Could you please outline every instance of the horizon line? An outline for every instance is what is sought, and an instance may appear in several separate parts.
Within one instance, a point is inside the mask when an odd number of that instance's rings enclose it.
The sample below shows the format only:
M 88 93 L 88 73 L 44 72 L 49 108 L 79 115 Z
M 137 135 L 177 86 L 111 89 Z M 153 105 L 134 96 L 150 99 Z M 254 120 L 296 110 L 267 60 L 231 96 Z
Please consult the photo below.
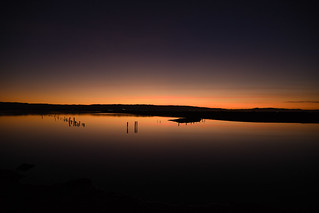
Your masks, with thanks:
M 231 110 L 243 110 L 262 109 L 271 109 L 298 110 L 307 110 L 309 111 L 314 110 L 319 110 L 319 108 L 317 109 L 316 108 L 312 109 L 290 108 L 286 108 L 270 107 L 262 107 L 242 108 L 229 108 L 211 107 L 207 107 L 188 105 L 179 105 L 159 104 L 145 104 L 147 103 L 141 104 L 122 104 L 124 103 L 118 104 L 114 104 L 116 103 L 110 104 L 95 103 L 93 104 L 65 104 L 51 103 L 35 102 L 35 103 L 12 101 L 14 102 L 8 102 L 0 101 L 0 103 L 19 104 L 31 104 L 50 105 L 55 105 L 74 106 L 84 106 L 103 105 L 118 105 L 145 106 L 164 106 L 183 107 L 192 107 L 201 108 L 212 109 Z

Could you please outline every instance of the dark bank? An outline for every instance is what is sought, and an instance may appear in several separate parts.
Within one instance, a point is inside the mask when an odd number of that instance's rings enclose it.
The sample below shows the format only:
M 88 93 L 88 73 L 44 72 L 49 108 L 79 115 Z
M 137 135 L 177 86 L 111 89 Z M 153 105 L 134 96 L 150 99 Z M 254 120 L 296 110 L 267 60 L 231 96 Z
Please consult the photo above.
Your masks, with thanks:
M 65 105 L 43 104 L 13 103 L 9 102 L 0 102 L 0 114 L 4 115 L 7 114 L 36 114 L 59 113 L 129 113 L 139 115 L 157 116 L 176 117 L 181 117 L 193 119 L 211 119 L 235 121 L 256 122 L 265 122 L 310 123 L 319 123 L 319 110 L 313 110 L 290 109 L 272 108 L 237 109 L 230 109 L 210 108 L 186 106 L 171 106 L 149 105 L 99 105 L 101 104 L 93 105 Z

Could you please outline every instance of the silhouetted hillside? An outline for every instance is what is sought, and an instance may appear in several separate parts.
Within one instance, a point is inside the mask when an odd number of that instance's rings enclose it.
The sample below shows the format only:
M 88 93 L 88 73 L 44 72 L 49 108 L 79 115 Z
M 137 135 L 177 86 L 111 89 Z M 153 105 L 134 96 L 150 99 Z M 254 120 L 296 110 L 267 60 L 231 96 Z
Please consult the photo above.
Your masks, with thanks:
M 46 104 L 10 103 L 12 102 L 0 102 L 0 114 L 4 115 L 5 114 L 30 114 L 75 113 L 129 113 L 138 115 L 157 116 L 164 116 L 194 119 L 211 119 L 235 121 L 260 122 L 286 122 L 309 123 L 319 123 L 319 110 L 284 109 L 278 108 L 265 108 L 243 109 L 231 109 L 211 108 L 187 106 L 155 105 L 133 105 L 111 104 L 104 105 L 100 104 L 86 105 L 68 105 Z

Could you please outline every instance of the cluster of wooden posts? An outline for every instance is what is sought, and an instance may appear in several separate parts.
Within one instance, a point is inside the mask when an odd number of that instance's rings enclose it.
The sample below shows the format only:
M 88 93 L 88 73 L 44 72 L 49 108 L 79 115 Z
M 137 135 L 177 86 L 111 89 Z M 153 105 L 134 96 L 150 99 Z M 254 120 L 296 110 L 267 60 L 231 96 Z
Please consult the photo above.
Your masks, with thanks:
M 64 117 L 64 121 L 67 122 L 68 122 L 69 127 L 73 126 L 76 127 L 82 127 L 80 126 L 85 127 L 85 123 L 81 123 L 81 121 L 76 121 L 74 116 L 72 120 L 70 116 L 69 118 Z
M 76 121 L 74 116 L 73 118 L 70 117 L 65 117 L 64 115 L 63 119 L 61 116 L 55 114 L 51 114 L 46 116 L 53 117 L 54 117 L 55 121 L 58 120 L 62 120 L 67 123 L 68 123 L 68 126 L 71 127 L 71 126 L 76 127 L 85 127 L 86 125 L 86 124 L 80 121 Z M 45 115 L 42 115 L 42 120 L 44 116 Z
M 138 121 L 135 121 L 134 124 L 134 133 L 138 133 Z M 127 122 L 127 126 L 126 131 L 128 135 L 129 132 L 129 122 Z

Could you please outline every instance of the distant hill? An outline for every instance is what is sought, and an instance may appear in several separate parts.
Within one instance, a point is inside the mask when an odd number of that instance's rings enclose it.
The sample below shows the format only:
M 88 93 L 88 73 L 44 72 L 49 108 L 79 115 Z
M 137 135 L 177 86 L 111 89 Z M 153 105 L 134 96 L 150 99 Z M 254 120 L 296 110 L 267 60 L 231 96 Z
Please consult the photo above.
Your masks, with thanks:
M 143 104 L 139 105 L 109 104 L 76 105 L 43 104 L 35 104 L 12 102 L 0 102 L 0 114 L 3 115 L 34 114 L 48 114 L 71 113 L 127 113 L 139 115 L 158 116 L 166 116 L 171 117 L 212 119 L 236 121 L 263 122 L 286 122 L 309 123 L 319 123 L 319 110 L 284 109 L 280 108 L 264 108 L 242 109 L 232 109 L 212 108 L 188 106 L 160 105 L 147 105 Z

